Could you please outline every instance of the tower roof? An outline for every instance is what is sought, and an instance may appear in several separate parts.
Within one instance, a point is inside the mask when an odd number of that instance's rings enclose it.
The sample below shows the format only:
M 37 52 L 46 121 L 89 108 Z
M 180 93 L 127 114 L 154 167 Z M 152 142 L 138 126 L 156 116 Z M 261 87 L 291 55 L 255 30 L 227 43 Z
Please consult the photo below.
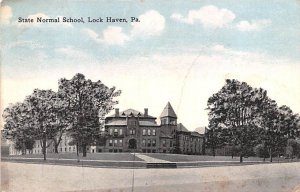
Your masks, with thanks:
M 177 118 L 177 116 L 172 107 L 170 103 L 171 102 L 168 102 L 160 116 L 161 117 L 172 117 Z

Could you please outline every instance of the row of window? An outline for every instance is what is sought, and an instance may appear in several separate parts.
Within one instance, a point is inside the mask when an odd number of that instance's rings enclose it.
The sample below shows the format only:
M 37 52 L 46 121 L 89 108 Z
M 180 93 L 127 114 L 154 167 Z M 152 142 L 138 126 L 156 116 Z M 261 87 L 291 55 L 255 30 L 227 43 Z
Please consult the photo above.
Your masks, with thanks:
M 145 148 L 145 146 L 149 147 L 153 146 L 151 147 L 155 147 L 156 145 L 156 140 L 154 139 L 150 140 L 152 139 L 148 139 L 147 142 L 147 146 L 146 143 L 146 139 L 143 139 L 142 142 L 142 146 L 144 146 Z
M 112 135 L 116 136 L 121 135 L 123 135 L 123 130 L 121 127 L 120 129 L 116 128 L 112 129 L 114 128 L 110 128 L 109 130 L 109 134 Z M 142 134 L 144 136 L 148 135 L 149 136 L 154 135 L 152 136 L 156 136 L 156 129 L 143 129 Z M 132 128 L 133 129 L 129 129 L 129 134 L 131 135 L 135 135 L 136 133 L 136 129 Z
M 196 141 L 200 142 L 200 138 L 195 138 L 187 136 L 183 136 L 183 140 L 188 141 L 188 140 L 192 141 Z
M 122 139 L 118 140 L 119 139 L 111 140 L 110 138 L 109 142 L 109 146 L 123 146 L 123 140 Z
M 146 135 L 151 136 L 151 135 L 155 136 L 156 134 L 156 129 L 143 129 L 142 134 L 144 137 Z

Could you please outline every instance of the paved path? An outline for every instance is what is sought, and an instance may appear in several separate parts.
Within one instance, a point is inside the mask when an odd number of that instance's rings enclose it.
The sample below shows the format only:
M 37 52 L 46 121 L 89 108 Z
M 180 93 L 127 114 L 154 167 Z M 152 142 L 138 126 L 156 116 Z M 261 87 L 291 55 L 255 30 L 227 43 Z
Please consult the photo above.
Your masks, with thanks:
M 163 160 L 151 157 L 143 154 L 137 153 L 134 154 L 139 158 L 142 159 L 148 163 L 169 163 L 170 161 Z
M 227 167 L 195 168 L 171 169 L 117 169 L 78 167 L 35 164 L 25 164 L 19 163 L 1 162 L 1 190 L 7 192 L 14 192 L 18 191 L 29 192 L 50 192 L 54 191 L 85 192 L 112 192 L 149 191 L 170 192 L 168 191 L 185 192 L 217 192 L 221 191 L 232 192 L 252 192 L 256 191 L 271 192 L 300 192 L 300 163 L 269 164 Z

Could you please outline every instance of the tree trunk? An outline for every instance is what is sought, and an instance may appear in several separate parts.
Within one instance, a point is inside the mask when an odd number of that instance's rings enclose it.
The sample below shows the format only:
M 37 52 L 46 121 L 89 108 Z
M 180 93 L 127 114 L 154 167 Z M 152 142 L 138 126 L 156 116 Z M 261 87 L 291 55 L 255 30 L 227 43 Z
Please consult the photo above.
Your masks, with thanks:
M 46 138 L 44 138 L 43 140 L 42 153 L 43 151 L 44 160 L 46 160 Z
M 54 145 L 54 151 L 57 155 L 58 153 L 58 148 L 59 144 L 56 139 L 53 139 Z
M 272 156 L 272 148 L 270 148 L 270 162 L 272 162 L 273 161 Z
M 76 145 L 77 157 L 77 162 L 79 162 L 80 161 L 79 156 L 79 145 L 77 141 Z
M 25 155 L 26 153 L 26 149 L 25 142 L 23 142 L 22 145 L 22 155 Z
M 82 147 L 83 157 L 86 157 L 87 156 L 86 145 L 84 144 L 82 144 Z
M 215 155 L 215 147 L 212 148 L 213 157 L 215 157 L 216 153 Z
M 244 155 L 240 154 L 240 163 L 244 162 L 243 161 L 243 156 Z

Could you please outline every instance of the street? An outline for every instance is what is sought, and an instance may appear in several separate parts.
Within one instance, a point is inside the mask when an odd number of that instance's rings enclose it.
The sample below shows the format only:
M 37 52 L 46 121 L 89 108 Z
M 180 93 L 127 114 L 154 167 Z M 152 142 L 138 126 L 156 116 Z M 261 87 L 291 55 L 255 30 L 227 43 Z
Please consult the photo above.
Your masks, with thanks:
M 36 164 L 25 164 L 21 163 L 1 162 L 1 186 L 2 192 L 7 191 L 67 191 L 232 191 L 257 191 L 300 192 L 300 163 L 287 163 L 273 164 L 217 167 L 201 168 L 156 169 L 129 169 L 80 167 Z

